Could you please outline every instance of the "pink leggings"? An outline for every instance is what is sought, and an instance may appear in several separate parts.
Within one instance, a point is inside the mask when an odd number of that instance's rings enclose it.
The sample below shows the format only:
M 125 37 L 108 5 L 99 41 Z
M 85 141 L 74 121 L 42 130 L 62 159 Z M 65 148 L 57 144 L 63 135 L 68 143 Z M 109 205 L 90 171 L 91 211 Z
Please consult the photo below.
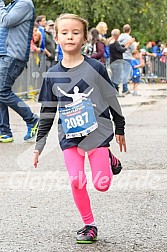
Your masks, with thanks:
M 79 211 L 83 221 L 86 224 L 90 224 L 94 222 L 94 218 L 91 210 L 90 201 L 86 187 L 87 181 L 84 169 L 85 151 L 76 147 L 72 147 L 63 151 L 64 155 L 65 164 L 69 174 L 72 191 L 73 197 L 76 205 Z M 109 158 L 109 153 L 107 147 L 101 147 L 87 152 L 90 165 L 92 173 L 92 178 L 93 184 L 96 189 L 100 191 L 107 191 L 110 186 L 112 178 L 112 173 Z

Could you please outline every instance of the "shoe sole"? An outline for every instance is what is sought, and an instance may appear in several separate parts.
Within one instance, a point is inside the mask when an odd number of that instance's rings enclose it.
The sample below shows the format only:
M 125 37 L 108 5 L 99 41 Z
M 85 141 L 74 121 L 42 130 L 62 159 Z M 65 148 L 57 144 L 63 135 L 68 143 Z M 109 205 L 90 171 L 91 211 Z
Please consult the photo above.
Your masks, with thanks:
M 116 167 L 113 167 L 111 163 L 112 157 L 111 150 L 109 149 L 108 148 L 109 152 L 109 156 L 111 167 L 111 168 L 113 175 L 118 175 L 121 171 L 123 167 L 122 166 L 120 161 L 119 160 L 120 163 L 121 164 Z
M 10 143 L 14 141 L 13 137 L 12 139 L 0 139 L 0 143 Z
M 34 136 L 26 140 L 23 141 L 28 143 L 30 142 L 33 142 L 34 138 L 35 140 L 36 135 L 34 135 Z
M 111 168 L 112 170 L 113 175 L 117 175 L 121 172 L 122 168 L 122 166 L 118 167 L 115 167 L 117 168 L 113 167 Z
M 91 244 L 96 241 L 97 241 L 97 237 L 95 237 L 92 241 L 82 240 L 77 240 L 76 242 L 79 244 Z
M 124 96 L 131 94 L 130 92 L 126 93 L 123 93 Z

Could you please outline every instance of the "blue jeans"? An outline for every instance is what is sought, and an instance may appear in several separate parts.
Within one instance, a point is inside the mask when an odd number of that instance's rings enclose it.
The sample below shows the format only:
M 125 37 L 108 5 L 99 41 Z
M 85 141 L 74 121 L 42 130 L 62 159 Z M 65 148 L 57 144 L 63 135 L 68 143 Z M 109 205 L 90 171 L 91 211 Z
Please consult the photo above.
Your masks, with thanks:
M 122 80 L 123 84 L 123 88 L 122 92 L 127 92 L 128 90 L 128 81 L 131 77 L 132 73 L 132 67 L 130 63 L 132 61 L 129 59 L 124 59 L 123 64 L 123 78 Z
M 29 107 L 16 95 L 12 92 L 12 87 L 17 77 L 21 74 L 24 69 L 26 63 L 8 56 L 0 56 L 0 134 L 6 134 L 12 137 L 12 133 L 10 128 L 9 117 L 8 107 L 9 107 L 19 114 L 23 119 L 26 123 L 28 125 L 34 124 L 36 120 L 36 116 L 32 113 Z

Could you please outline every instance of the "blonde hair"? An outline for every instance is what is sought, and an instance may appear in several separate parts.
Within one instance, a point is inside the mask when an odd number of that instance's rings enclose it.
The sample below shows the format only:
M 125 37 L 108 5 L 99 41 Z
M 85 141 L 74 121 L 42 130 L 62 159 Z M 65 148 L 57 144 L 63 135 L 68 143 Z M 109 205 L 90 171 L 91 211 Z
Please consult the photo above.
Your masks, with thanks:
M 114 36 L 119 36 L 120 34 L 120 30 L 118 29 L 114 29 L 111 31 L 111 35 Z
M 139 51 L 137 50 L 133 50 L 132 52 L 132 56 L 133 56 L 139 53 Z
M 101 35 L 107 34 L 106 33 L 107 24 L 104 22 L 99 22 L 96 27 L 96 28 Z
M 88 36 L 88 21 L 75 14 L 65 13 L 66 14 L 62 14 L 56 19 L 55 24 L 56 35 L 58 32 L 58 25 L 60 21 L 66 19 L 70 19 L 79 21 L 83 24 L 84 36 L 86 40 Z
M 40 39 L 36 42 L 35 43 L 36 46 L 40 47 L 40 46 L 42 42 L 42 36 L 40 31 L 38 30 L 34 32 L 33 35 L 33 41 L 34 39 L 34 35 L 37 35 L 39 38 Z

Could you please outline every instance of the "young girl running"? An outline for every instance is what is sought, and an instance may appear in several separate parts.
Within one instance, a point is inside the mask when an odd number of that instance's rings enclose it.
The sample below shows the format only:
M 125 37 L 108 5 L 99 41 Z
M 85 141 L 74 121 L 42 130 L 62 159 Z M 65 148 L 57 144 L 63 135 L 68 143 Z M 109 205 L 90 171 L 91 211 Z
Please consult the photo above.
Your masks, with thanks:
M 99 61 L 87 57 L 81 54 L 81 49 L 87 39 L 87 21 L 74 14 L 62 14 L 56 21 L 56 38 L 62 49 L 63 53 L 63 59 L 56 65 L 49 69 L 43 82 L 38 101 L 42 103 L 39 126 L 34 154 L 34 166 L 37 167 L 39 156 L 43 149 L 46 142 L 47 135 L 51 128 L 57 110 L 59 111 L 58 132 L 60 146 L 63 152 L 66 167 L 69 175 L 72 192 L 75 203 L 79 211 L 85 227 L 77 231 L 77 243 L 91 243 L 97 239 L 97 228 L 91 208 L 89 196 L 86 187 L 86 177 L 84 169 L 84 164 L 85 154 L 87 154 L 92 172 L 92 180 L 95 188 L 100 191 L 105 191 L 109 189 L 112 179 L 113 174 L 118 174 L 122 168 L 120 162 L 108 149 L 110 141 L 112 140 L 115 132 L 116 140 L 119 145 L 121 151 L 126 151 L 126 144 L 124 136 L 124 131 L 125 121 L 120 108 L 116 95 L 115 89 L 112 85 L 105 68 Z M 112 115 L 115 127 L 114 130 L 110 116 Z

